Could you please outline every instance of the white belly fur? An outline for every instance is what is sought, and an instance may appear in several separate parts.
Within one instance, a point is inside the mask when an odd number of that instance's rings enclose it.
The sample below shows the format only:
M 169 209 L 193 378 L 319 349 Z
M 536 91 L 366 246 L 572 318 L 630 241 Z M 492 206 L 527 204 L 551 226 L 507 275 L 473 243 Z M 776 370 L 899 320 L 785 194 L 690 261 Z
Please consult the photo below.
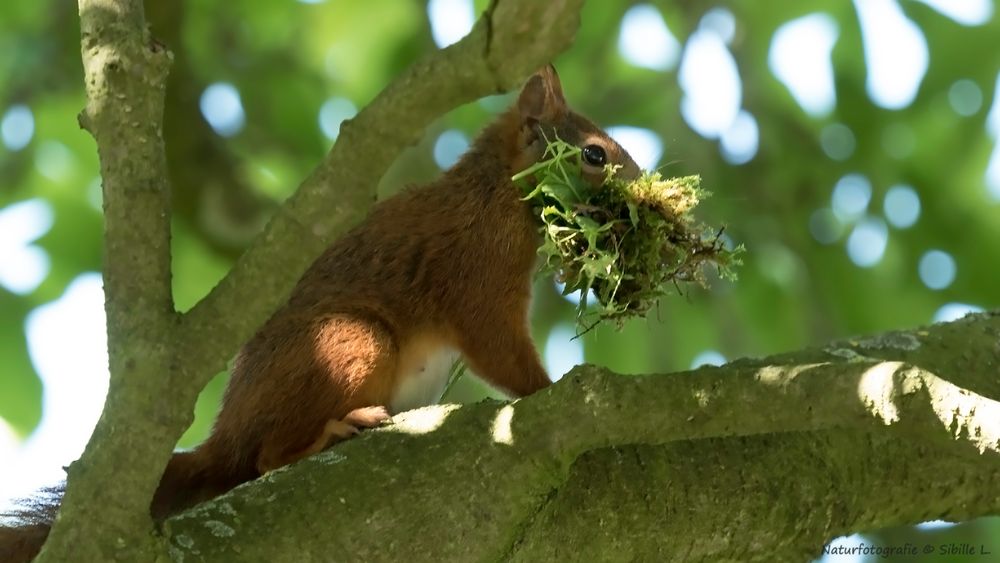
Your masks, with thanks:
M 444 346 L 420 350 L 417 357 L 403 363 L 402 371 L 399 375 L 395 395 L 388 406 L 392 414 L 438 403 L 448 382 L 449 373 L 454 361 L 459 357 L 459 353 L 452 348 Z

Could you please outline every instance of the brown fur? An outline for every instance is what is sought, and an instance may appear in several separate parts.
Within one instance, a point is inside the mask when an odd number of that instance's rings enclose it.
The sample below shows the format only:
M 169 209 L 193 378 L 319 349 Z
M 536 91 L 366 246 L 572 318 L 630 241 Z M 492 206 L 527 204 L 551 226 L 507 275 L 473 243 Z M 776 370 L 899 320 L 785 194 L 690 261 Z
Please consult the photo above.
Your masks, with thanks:
M 459 349 L 472 369 L 491 384 L 515 396 L 525 396 L 550 384 L 529 335 L 528 308 L 538 245 L 538 221 L 509 178 L 538 159 L 544 148 L 543 133 L 577 145 L 598 144 L 605 148 L 610 163 L 622 165 L 624 174 L 634 177 L 639 169 L 625 151 L 592 123 L 567 109 L 555 71 L 549 66 L 529 79 L 516 105 L 485 129 L 458 163 L 434 183 L 407 190 L 377 205 L 365 221 L 332 245 L 302 277 L 286 305 L 276 312 L 239 353 L 211 436 L 194 451 L 174 454 L 153 501 L 152 514 L 162 517 L 222 493 L 236 485 L 314 453 L 388 417 L 386 410 L 403 378 L 440 345 Z M 604 178 L 601 169 L 583 168 L 588 178 L 597 183 Z
M 4 563 L 27 563 L 35 557 L 46 539 L 50 528 L 50 523 L 32 523 L 30 524 L 20 524 L 16 527 L 0 527 L 0 560 Z

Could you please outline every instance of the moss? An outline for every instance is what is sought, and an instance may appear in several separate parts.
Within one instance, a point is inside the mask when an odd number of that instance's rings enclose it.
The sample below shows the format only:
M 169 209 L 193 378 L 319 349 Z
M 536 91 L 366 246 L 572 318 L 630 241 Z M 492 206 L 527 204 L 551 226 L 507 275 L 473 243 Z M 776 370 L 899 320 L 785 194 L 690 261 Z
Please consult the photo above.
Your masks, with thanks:
M 679 289 L 681 283 L 705 284 L 705 266 L 714 266 L 722 277 L 735 279 L 732 268 L 740 263 L 738 257 L 743 248 L 726 249 L 722 237 L 723 228 L 711 228 L 695 221 L 691 212 L 708 193 L 701 189 L 699 176 L 664 178 L 657 172 L 645 172 L 636 180 L 628 182 L 616 177 L 616 168 L 606 167 L 606 181 L 597 190 L 582 178 L 580 149 L 558 139 L 549 143 L 543 160 L 513 177 L 540 217 L 543 242 L 538 252 L 543 258 L 542 273 L 552 273 L 565 287 L 564 293 L 592 291 L 599 305 L 588 312 L 586 300 L 581 298 L 577 316 L 579 324 L 586 325 L 589 318 L 596 317 L 596 321 L 613 320 L 620 326 L 627 318 L 644 315 L 661 297 Z

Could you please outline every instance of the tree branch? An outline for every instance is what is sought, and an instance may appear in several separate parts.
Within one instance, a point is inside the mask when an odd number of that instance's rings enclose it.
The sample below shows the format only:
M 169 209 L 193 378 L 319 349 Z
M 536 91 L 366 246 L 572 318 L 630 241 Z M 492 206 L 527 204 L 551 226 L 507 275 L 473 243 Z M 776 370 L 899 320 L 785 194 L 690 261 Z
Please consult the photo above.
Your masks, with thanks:
M 952 379 L 987 385 L 995 379 L 1000 342 L 1000 311 L 906 332 L 897 332 L 778 356 L 669 375 L 622 376 L 591 366 L 578 368 L 551 388 L 516 402 L 431 407 L 398 415 L 394 423 L 251 483 L 166 521 L 173 557 L 218 562 L 240 556 L 264 560 L 293 553 L 304 560 L 347 554 L 356 560 L 544 560 L 583 548 L 612 559 L 737 560 L 806 558 L 831 537 L 849 530 L 943 518 L 966 518 L 1000 512 L 1000 402 L 952 385 Z M 797 511 L 800 506 L 815 506 L 807 516 Z
M 687 562 L 810 561 L 819 557 L 823 546 L 836 536 L 935 519 L 959 521 L 1000 512 L 1000 464 L 967 448 L 936 447 L 908 439 L 888 429 L 865 432 L 837 430 L 677 442 L 658 446 L 626 446 L 589 452 L 574 463 L 566 481 L 533 518 L 522 523 L 522 532 L 512 545 L 507 561 L 551 561 L 582 553 L 594 561 L 678 561 Z

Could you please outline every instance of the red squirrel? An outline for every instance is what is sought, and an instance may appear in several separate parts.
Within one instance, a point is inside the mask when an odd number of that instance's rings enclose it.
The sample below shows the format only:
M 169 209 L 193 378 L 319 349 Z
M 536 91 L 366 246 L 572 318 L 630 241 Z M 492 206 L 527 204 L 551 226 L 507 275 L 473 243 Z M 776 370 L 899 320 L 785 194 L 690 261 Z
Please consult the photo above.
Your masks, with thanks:
M 523 87 L 516 104 L 485 128 L 459 162 L 432 183 L 406 190 L 376 205 L 366 219 L 327 249 L 303 275 L 288 300 L 240 350 L 210 437 L 192 451 L 173 454 L 150 508 L 157 520 L 316 452 L 403 411 L 436 402 L 445 388 L 451 359 L 459 352 L 474 372 L 494 386 L 519 398 L 551 384 L 529 335 L 528 310 L 540 239 L 539 221 L 510 178 L 541 158 L 547 139 L 556 137 L 582 148 L 582 174 L 596 187 L 605 180 L 605 165 L 616 165 L 625 179 L 639 175 L 639 168 L 626 151 L 593 123 L 568 108 L 555 69 L 549 65 L 533 75 Z M 0 528 L 0 553 L 8 542 Z

